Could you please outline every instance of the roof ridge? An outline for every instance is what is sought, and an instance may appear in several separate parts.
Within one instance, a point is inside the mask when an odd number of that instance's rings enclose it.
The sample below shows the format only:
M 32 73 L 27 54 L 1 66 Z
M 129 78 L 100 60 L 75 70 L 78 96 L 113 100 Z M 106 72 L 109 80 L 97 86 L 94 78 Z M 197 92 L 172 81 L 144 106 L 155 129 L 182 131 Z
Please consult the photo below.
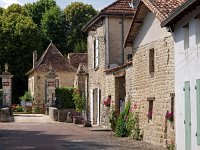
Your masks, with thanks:
M 63 56 L 61 53 L 53 43 L 51 42 L 48 46 L 45 51 L 40 58 L 37 63 L 37 65 L 32 69 L 35 69 L 41 64 L 45 57 L 47 53 L 50 49 L 50 46 L 56 47 L 54 48 Z

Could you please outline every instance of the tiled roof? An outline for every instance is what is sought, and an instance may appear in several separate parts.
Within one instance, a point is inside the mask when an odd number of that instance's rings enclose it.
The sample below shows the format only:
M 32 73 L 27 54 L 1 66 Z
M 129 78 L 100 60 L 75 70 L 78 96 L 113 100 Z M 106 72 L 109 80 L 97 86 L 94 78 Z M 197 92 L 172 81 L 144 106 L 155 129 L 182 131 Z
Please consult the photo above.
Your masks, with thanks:
M 108 73 L 112 73 L 118 71 L 127 67 L 131 65 L 132 65 L 132 61 L 128 62 L 120 66 L 115 67 L 110 69 L 106 69 L 104 72 Z
M 165 20 L 171 13 L 187 1 L 189 0 L 141 0 L 152 12 L 156 14 L 157 18 L 161 21 Z
M 128 34 L 125 43 L 124 47 L 131 46 L 132 46 L 133 42 L 134 39 L 143 23 L 145 17 L 149 10 L 156 15 L 157 19 L 161 22 L 167 18 L 172 13 L 187 1 L 188 0 L 141 0 L 136 12 L 135 16 L 134 17 Z
M 106 14 L 109 13 L 121 13 L 130 14 L 134 14 L 135 12 L 135 8 L 134 10 L 131 6 L 130 8 L 129 2 L 130 4 L 132 0 L 118 0 L 114 2 L 106 7 L 99 12 L 103 14 L 106 13 Z
M 73 71 L 73 72 L 77 70 L 67 61 L 66 60 L 60 52 L 56 47 L 54 44 L 50 43 L 48 47 L 39 60 L 34 68 L 30 70 L 27 74 L 28 74 L 34 71 L 39 71 L 48 72 L 49 70 L 49 68 L 50 64 L 51 64 L 53 68 L 57 71 Z
M 162 21 L 161 25 L 162 27 L 164 26 L 168 26 L 172 25 L 172 26 L 177 23 L 177 21 L 181 20 L 184 17 L 189 13 L 191 12 L 191 10 L 199 9 L 198 6 L 200 6 L 200 1 L 198 0 L 185 0 L 186 2 L 176 9 L 163 21 Z
M 78 68 L 80 63 L 87 64 L 87 54 L 85 53 L 69 53 L 68 56 L 68 60 L 71 65 L 75 68 Z
M 89 30 L 92 25 L 99 21 L 102 17 L 110 15 L 124 15 L 132 17 L 135 13 L 136 9 L 133 9 L 130 5 L 130 4 L 132 0 L 118 0 L 116 1 L 104 8 L 95 16 L 85 25 L 82 29 L 84 32 Z

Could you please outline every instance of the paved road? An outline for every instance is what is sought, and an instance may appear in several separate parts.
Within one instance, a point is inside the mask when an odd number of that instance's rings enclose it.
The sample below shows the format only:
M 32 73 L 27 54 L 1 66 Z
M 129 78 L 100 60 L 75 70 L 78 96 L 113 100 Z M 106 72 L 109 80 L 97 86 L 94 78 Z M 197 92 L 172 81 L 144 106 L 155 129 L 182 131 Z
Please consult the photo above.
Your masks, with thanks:
M 0 123 L 0 150 L 163 150 L 159 147 L 155 147 L 146 143 L 130 140 L 126 138 L 122 138 L 118 139 L 118 138 L 112 136 L 112 132 L 95 131 L 91 131 L 85 128 L 79 127 L 73 124 L 64 123 L 60 123 L 52 121 L 47 116 L 39 115 L 23 115 L 15 117 L 16 122 L 12 123 Z

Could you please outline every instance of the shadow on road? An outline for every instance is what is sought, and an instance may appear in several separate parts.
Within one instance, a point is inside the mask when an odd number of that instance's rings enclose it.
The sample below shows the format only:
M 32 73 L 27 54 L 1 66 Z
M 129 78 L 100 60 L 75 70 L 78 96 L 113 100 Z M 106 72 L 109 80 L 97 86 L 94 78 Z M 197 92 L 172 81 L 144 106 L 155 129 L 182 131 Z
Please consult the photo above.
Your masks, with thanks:
M 102 143 L 97 143 L 88 141 L 78 140 L 72 140 L 72 135 L 57 135 L 45 134 L 44 132 L 34 131 L 28 131 L 10 130 L 0 130 L 0 150 L 32 150 L 30 149 L 39 150 L 86 150 L 106 149 L 113 147 L 109 145 L 105 145 Z

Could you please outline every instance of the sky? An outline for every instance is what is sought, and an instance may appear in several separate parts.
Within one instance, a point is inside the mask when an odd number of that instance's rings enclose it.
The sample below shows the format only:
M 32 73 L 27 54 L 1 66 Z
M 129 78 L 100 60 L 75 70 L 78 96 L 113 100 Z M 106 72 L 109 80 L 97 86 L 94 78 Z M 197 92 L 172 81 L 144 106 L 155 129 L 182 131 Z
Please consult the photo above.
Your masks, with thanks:
M 100 10 L 110 4 L 116 0 L 56 0 L 57 4 L 63 9 L 64 8 L 72 2 L 79 1 L 84 3 L 91 4 L 95 9 Z M 0 0 L 0 7 L 4 7 L 5 8 L 14 3 L 17 3 L 22 5 L 26 3 L 32 3 L 38 1 L 36 0 Z

